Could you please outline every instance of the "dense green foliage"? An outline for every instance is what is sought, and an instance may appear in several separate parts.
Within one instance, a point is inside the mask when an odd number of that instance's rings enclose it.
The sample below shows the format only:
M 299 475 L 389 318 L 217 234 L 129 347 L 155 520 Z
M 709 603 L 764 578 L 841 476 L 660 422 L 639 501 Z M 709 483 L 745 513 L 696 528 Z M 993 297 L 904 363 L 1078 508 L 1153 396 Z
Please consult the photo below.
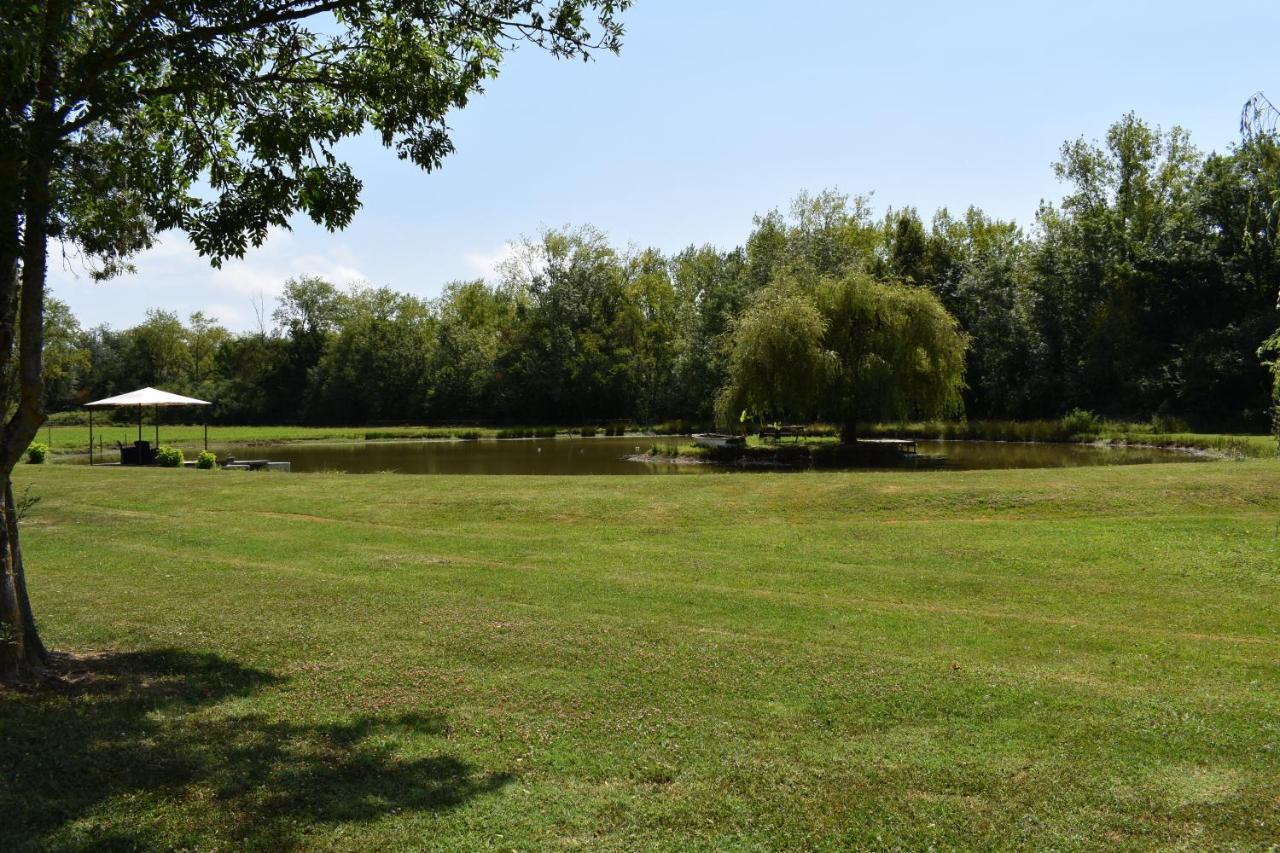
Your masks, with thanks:
M 759 419 L 806 423 L 818 418 L 834 419 L 844 425 L 845 439 L 853 439 L 858 423 L 919 417 L 940 418 L 956 414 L 960 408 L 966 340 L 936 297 L 924 288 L 875 281 L 862 272 L 818 280 L 811 288 L 783 278 L 762 288 L 738 320 L 729 337 L 728 381 L 718 402 L 718 421 L 731 425 L 747 411 Z
M 179 448 L 162 445 L 155 450 L 155 461 L 158 466 L 168 468 L 178 468 L 183 466 L 185 459 L 183 451 Z
M 873 282 L 864 274 L 853 274 L 843 279 L 822 281 L 816 293 L 828 322 L 827 347 L 834 354 L 836 369 L 826 397 L 850 439 L 858 423 L 921 417 L 947 417 L 960 412 L 967 340 L 936 297 L 926 289 Z
M 43 464 L 46 460 L 50 449 L 49 445 L 41 442 L 34 442 L 26 449 L 26 459 L 29 464 Z
M 49 640 L 77 656 L 60 690 L 0 692 L 0 849 L 55 849 L 606 849 L 1265 849 L 1279 836 L 1276 681 L 1280 464 L 1260 461 L 1031 471 L 614 477 L 287 476 L 22 465 L 16 474 L 45 499 L 25 519 L 24 545 L 39 571 L 38 601 Z
M 866 199 L 830 192 L 799 196 L 788 211 L 762 214 L 741 248 L 691 247 L 668 257 L 653 249 L 618 251 L 594 228 L 550 232 L 523 244 L 495 281 L 453 282 L 433 301 L 373 286 L 344 291 L 317 279 L 295 279 L 284 289 L 271 326 L 260 334 L 230 335 L 199 315 L 184 324 L 174 314 L 156 310 L 132 330 L 80 329 L 62 308 L 50 311 L 50 405 L 57 408 L 150 383 L 218 401 L 217 419 L 231 423 L 566 423 L 616 420 L 709 422 L 734 369 L 755 357 L 734 345 L 732 330 L 753 326 L 772 337 L 757 354 L 792 374 L 756 377 L 785 396 L 768 403 L 748 393 L 742 407 L 779 416 L 872 420 L 931 416 L 956 402 L 953 380 L 933 386 L 928 399 L 878 393 L 858 398 L 830 383 L 868 374 L 834 368 L 868 360 L 850 347 L 887 352 L 860 332 L 868 310 L 863 297 L 915 301 L 911 316 L 935 318 L 937 330 L 947 326 L 926 290 L 953 316 L 970 343 L 964 358 L 963 409 L 970 418 L 1052 419 L 1078 408 L 1125 420 L 1173 417 L 1201 429 L 1265 429 L 1274 382 L 1259 347 L 1279 327 L 1280 259 L 1274 226 L 1280 168 L 1272 134 L 1252 135 L 1226 154 L 1200 155 L 1180 130 L 1161 132 L 1128 115 L 1111 128 L 1103 144 L 1068 142 L 1055 169 L 1068 186 L 1062 205 L 1043 205 L 1030 232 L 971 208 L 959 217 L 941 209 L 927 226 L 911 208 L 874 217 Z M 956 347 L 938 338 L 930 350 L 948 362 L 933 375 L 954 377 Z M 902 364 L 884 364 L 880 375 L 901 383 Z M 811 379 L 796 383 L 802 363 Z M 819 378 L 819 361 L 835 371 Z M 814 397 L 821 386 L 835 398 Z
M 216 456 L 213 452 L 206 450 L 201 450 L 197 455 L 195 467 L 202 470 L 210 470 L 216 467 Z
M 791 422 L 809 422 L 820 415 L 825 392 L 837 370 L 834 355 L 824 347 L 829 322 L 816 307 L 812 296 L 787 281 L 763 288 L 736 322 L 730 338 L 730 355 L 727 376 L 729 383 L 724 389 L 718 402 L 718 421 L 730 424 L 741 418 L 739 411 L 749 413 L 758 419 L 781 419 Z

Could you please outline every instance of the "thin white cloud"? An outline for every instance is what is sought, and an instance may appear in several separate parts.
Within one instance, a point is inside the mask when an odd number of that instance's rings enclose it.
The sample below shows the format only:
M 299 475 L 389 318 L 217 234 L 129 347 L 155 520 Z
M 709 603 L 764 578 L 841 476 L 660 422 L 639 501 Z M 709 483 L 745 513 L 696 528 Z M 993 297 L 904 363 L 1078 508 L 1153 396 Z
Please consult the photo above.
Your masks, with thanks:
M 246 324 L 250 319 L 243 310 L 226 304 L 208 304 L 203 310 L 206 315 L 214 318 L 223 325 L 237 328 Z
M 233 293 L 254 295 L 259 294 L 275 295 L 281 292 L 284 280 L 277 272 L 251 265 L 242 261 L 226 263 L 222 268 L 212 271 L 211 280 L 215 289 Z
M 498 277 L 503 266 L 517 257 L 517 245 L 511 242 L 507 242 L 497 250 L 489 252 L 472 251 L 464 254 L 464 260 L 468 268 L 472 270 L 479 276 L 489 279 Z
M 361 269 L 359 256 L 344 242 L 328 238 L 318 245 L 309 245 L 287 230 L 273 228 L 262 246 L 249 249 L 244 258 L 225 261 L 220 268 L 213 268 L 207 258 L 201 258 L 183 234 L 166 233 L 153 248 L 134 258 L 136 273 L 123 275 L 105 286 L 92 281 L 82 260 L 70 253 L 65 261 L 56 255 L 51 259 L 50 284 L 59 297 L 67 300 L 85 323 L 92 325 L 109 318 L 119 325 L 131 324 L 148 306 L 163 305 L 183 313 L 206 304 L 226 326 L 237 329 L 256 327 L 259 304 L 269 317 L 274 301 L 288 279 L 309 275 L 322 277 L 343 288 L 369 279 Z M 124 303 L 133 307 L 126 313 L 116 309 Z
M 274 296 L 280 294 L 287 279 L 303 276 L 318 276 L 342 287 L 366 280 L 367 276 L 357 267 L 358 259 L 349 246 L 340 242 L 332 242 L 319 251 L 300 251 L 290 232 L 273 229 L 263 246 L 249 251 L 244 258 L 225 262 L 221 268 L 210 272 L 210 282 L 215 288 L 229 293 Z

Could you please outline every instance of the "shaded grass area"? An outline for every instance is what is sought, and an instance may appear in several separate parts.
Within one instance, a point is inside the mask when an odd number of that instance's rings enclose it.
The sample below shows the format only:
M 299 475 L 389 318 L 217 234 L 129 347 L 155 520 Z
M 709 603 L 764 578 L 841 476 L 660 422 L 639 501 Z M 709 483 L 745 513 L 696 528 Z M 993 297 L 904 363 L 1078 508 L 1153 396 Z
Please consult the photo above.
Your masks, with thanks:
M 702 477 L 399 477 L 22 467 L 19 482 L 44 498 L 25 525 L 32 589 L 50 644 L 71 651 L 97 650 L 59 690 L 0 693 L 0 765 L 0 813 L 23 817 L 0 825 L 0 848 L 117 846 L 550 847 L 664 848 L 1262 846 L 1280 834 L 1280 694 L 1280 464 L 1252 462 L 990 472 L 709 475 Z
M 0 747 L 12 791 L 34 788 L 37 796 L 23 797 L 20 808 L 8 813 L 0 837 L 19 844 L 36 841 L 78 849 L 206 846 L 210 836 L 279 849 L 299 844 L 307 827 L 358 824 L 389 812 L 443 810 L 507 783 L 506 775 L 478 775 L 467 764 L 447 754 L 408 759 L 397 757 L 386 745 L 391 741 L 439 735 L 442 721 L 415 713 L 352 716 L 339 722 L 305 723 L 266 718 L 249 710 L 212 719 L 199 718 L 198 708 L 256 694 L 280 683 L 282 679 L 207 652 L 197 654 L 170 649 L 60 657 L 61 678 L 46 687 L 46 695 L 11 696 L 2 704 L 10 737 Z M 131 813 L 152 811 L 172 817 L 159 827 L 154 820 L 75 821 L 119 800 L 130 802 Z M 180 798 L 184 806 L 180 813 L 170 805 Z

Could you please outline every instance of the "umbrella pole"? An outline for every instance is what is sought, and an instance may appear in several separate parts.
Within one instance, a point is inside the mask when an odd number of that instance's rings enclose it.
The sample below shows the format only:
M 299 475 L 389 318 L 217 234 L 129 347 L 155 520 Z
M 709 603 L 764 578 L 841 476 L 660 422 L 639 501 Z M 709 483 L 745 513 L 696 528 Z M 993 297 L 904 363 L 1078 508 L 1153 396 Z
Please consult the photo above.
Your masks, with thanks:
M 154 408 L 155 445 L 155 449 L 159 449 L 159 405 Z
M 93 460 L 93 411 L 90 409 L 89 416 L 89 462 L 90 466 L 94 465 Z
M 138 441 L 141 442 L 142 440 L 143 414 L 143 407 L 140 403 L 139 407 L 138 430 Z

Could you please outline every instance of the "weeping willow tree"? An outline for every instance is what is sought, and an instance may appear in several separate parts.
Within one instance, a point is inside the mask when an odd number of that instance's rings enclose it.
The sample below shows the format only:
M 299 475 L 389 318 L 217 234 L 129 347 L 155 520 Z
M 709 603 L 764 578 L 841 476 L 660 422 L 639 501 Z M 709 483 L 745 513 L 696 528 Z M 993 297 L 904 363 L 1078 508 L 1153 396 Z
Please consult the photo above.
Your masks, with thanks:
M 840 422 L 843 441 L 855 441 L 858 422 L 946 418 L 961 413 L 967 337 L 936 297 L 924 288 L 875 281 L 864 274 L 857 273 L 840 280 L 823 282 L 818 289 L 818 298 L 828 325 L 825 340 L 838 366 L 827 385 L 827 412 Z
M 719 397 L 717 410 L 722 422 L 731 421 L 741 409 L 799 420 L 820 417 L 838 420 L 843 442 L 854 442 L 859 422 L 947 417 L 961 412 L 967 338 L 935 296 L 923 288 L 877 281 L 859 272 L 843 278 L 822 280 L 808 290 L 786 281 L 768 285 L 734 325 L 730 347 L 729 381 Z
M 750 412 L 761 417 L 795 421 L 809 420 L 820 412 L 824 388 L 835 366 L 831 353 L 823 345 L 827 324 L 812 297 L 790 280 L 783 280 L 762 289 L 733 324 L 729 360 L 730 381 L 720 393 L 715 407 L 720 423 L 730 424 L 738 420 L 741 412 Z

